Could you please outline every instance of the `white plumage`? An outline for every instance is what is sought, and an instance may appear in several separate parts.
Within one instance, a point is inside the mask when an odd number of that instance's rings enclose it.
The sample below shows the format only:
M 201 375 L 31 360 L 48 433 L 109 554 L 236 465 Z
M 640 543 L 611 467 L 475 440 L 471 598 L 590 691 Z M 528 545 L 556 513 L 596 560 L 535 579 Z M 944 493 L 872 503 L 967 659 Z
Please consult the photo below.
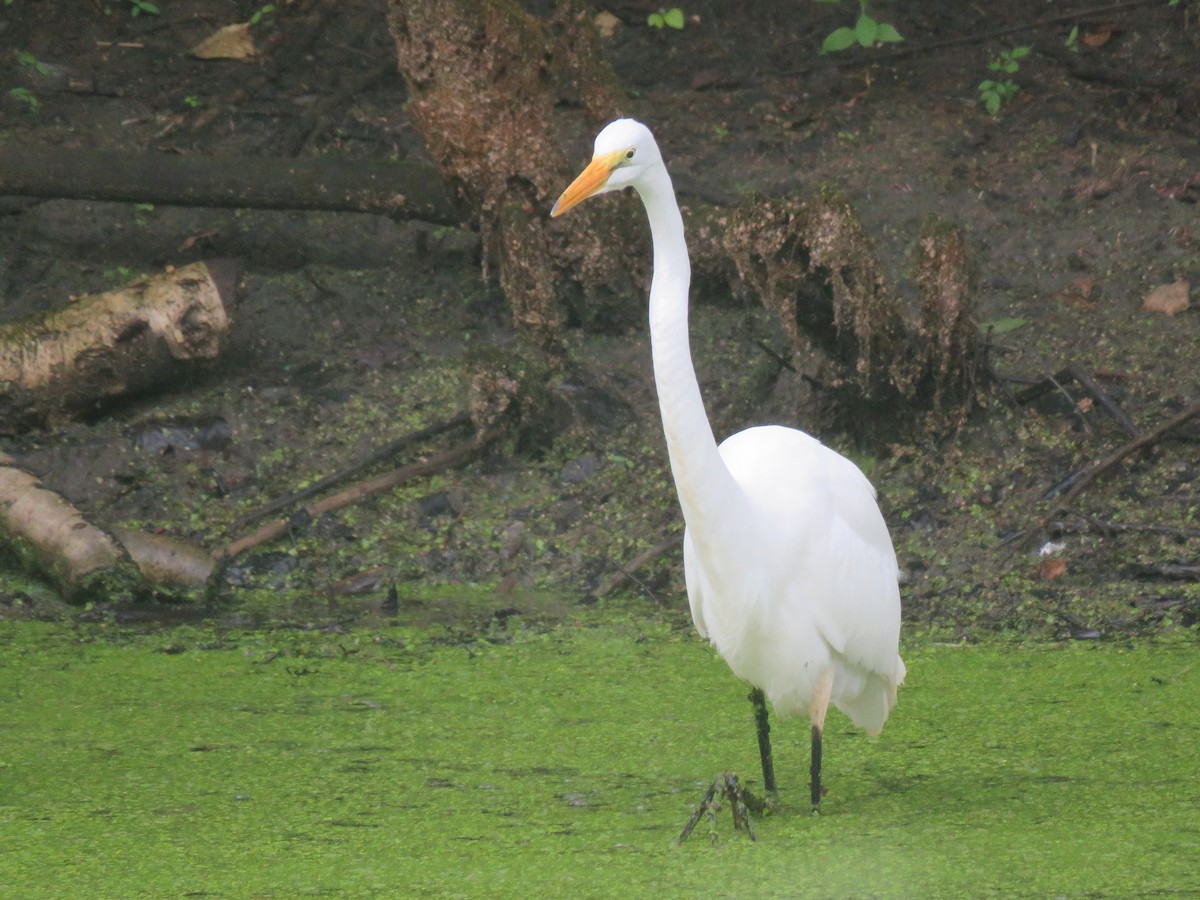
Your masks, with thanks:
M 688 338 L 689 262 L 681 216 L 670 179 L 653 136 L 642 123 L 623 118 L 608 125 L 596 138 L 592 162 L 560 197 L 551 215 L 558 215 L 590 196 L 631 185 L 640 195 L 649 218 L 654 246 L 654 272 L 650 294 L 650 328 L 656 385 L 673 475 L 686 525 L 684 555 L 686 584 L 694 623 L 739 676 L 757 688 L 750 696 L 761 708 L 763 693 L 780 714 L 808 713 L 813 725 L 812 803 L 820 803 L 821 734 L 829 701 L 872 735 L 882 730 L 906 671 L 898 652 L 900 605 L 896 556 L 871 483 L 853 463 L 801 431 L 780 426 L 753 427 L 731 436 L 718 447 L 706 415 L 692 363 Z M 763 707 L 759 735 L 766 788 L 775 790 Z

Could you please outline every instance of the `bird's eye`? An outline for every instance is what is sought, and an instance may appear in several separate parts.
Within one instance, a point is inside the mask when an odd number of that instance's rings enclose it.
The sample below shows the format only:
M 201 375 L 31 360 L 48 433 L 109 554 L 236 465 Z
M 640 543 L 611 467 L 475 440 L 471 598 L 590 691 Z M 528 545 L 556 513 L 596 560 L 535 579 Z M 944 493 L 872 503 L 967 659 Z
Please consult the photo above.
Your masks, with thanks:
M 631 148 L 625 152 L 625 161 L 631 161 L 634 157 L 636 152 L 636 148 Z

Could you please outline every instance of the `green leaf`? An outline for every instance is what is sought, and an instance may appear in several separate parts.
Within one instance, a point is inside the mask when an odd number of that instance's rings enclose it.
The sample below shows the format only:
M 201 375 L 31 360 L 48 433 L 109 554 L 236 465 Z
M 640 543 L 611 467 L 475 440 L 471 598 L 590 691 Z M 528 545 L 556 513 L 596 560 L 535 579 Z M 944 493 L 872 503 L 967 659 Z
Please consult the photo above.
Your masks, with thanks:
M 875 42 L 878 29 L 878 24 L 874 19 L 865 14 L 860 16 L 856 24 L 855 31 L 855 35 L 858 42 L 862 47 L 867 48 L 873 47 Z
M 889 24 L 881 23 L 878 27 L 876 35 L 876 41 L 883 43 L 901 42 L 905 39 L 898 33 L 894 27 Z
M 841 51 L 846 49 L 853 45 L 856 41 L 856 34 L 854 30 L 848 27 L 842 27 L 837 29 L 828 35 L 823 43 L 821 51 L 823 53 Z
M 1027 322 L 1024 318 L 1004 318 L 981 323 L 981 330 L 986 333 L 990 332 L 993 335 L 1000 335 L 1017 329 L 1024 326 Z
M 1019 59 L 1029 55 L 1031 51 L 1031 47 L 1027 46 L 1020 46 L 1012 49 L 1009 55 L 1010 59 Z
M 685 21 L 683 12 L 680 8 L 676 7 L 665 12 L 663 19 L 666 25 L 674 29 L 680 30 L 684 28 Z
M 15 99 L 25 104 L 31 113 L 35 113 L 38 111 L 40 104 L 35 95 L 27 89 L 22 87 L 18 87 L 9 89 L 8 94 Z
M 21 51 L 17 53 L 18 65 L 34 69 L 38 74 L 43 75 L 49 74 L 49 68 L 32 54 L 25 51 Z
M 665 20 L 663 15 L 660 13 L 650 13 L 647 18 L 647 24 L 648 26 L 660 29 L 664 27 Z

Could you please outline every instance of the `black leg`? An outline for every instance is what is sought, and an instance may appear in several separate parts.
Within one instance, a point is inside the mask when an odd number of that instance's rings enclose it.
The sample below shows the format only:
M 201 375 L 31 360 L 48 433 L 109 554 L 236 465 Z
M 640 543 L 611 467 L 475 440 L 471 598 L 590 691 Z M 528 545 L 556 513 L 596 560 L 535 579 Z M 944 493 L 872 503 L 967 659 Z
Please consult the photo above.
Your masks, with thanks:
M 811 730 L 811 765 L 810 769 L 811 787 L 811 801 L 814 811 L 818 809 L 821 797 L 822 729 L 814 723 Z
M 773 794 L 777 791 L 773 765 L 773 760 L 769 736 L 770 728 L 765 696 L 762 690 L 755 688 L 750 693 L 749 697 L 754 709 L 765 791 Z

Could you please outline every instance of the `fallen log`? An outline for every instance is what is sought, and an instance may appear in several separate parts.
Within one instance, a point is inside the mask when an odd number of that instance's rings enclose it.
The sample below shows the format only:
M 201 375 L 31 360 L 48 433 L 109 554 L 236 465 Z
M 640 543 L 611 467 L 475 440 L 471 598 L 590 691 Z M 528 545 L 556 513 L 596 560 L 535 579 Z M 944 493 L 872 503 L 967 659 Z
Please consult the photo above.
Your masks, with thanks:
M 229 326 L 229 308 L 235 295 L 236 272 L 228 262 L 196 263 L 162 275 L 144 277 L 113 291 L 80 297 L 62 309 L 0 325 L 0 431 L 40 425 L 96 411 L 113 398 L 146 390 L 176 375 L 190 362 L 215 358 Z
M 28 569 L 47 578 L 67 600 L 74 602 L 107 601 L 136 594 L 142 590 L 142 582 L 138 569 L 121 545 L 103 531 L 85 521 L 81 513 L 62 496 L 44 487 L 36 476 L 18 467 L 16 460 L 0 452 L 0 542 Z
M 0 194 L 41 198 L 148 203 L 200 207 L 373 212 L 398 219 L 417 219 L 437 224 L 459 225 L 473 216 L 459 203 L 432 165 L 416 161 L 367 161 L 337 158 L 284 159 L 261 157 L 209 157 L 158 152 L 118 152 L 39 145 L 0 144 Z
M 209 553 L 194 544 L 168 535 L 148 533 L 117 526 L 110 530 L 132 558 L 146 584 L 163 589 L 200 589 L 206 585 L 215 567 L 215 562 Z

